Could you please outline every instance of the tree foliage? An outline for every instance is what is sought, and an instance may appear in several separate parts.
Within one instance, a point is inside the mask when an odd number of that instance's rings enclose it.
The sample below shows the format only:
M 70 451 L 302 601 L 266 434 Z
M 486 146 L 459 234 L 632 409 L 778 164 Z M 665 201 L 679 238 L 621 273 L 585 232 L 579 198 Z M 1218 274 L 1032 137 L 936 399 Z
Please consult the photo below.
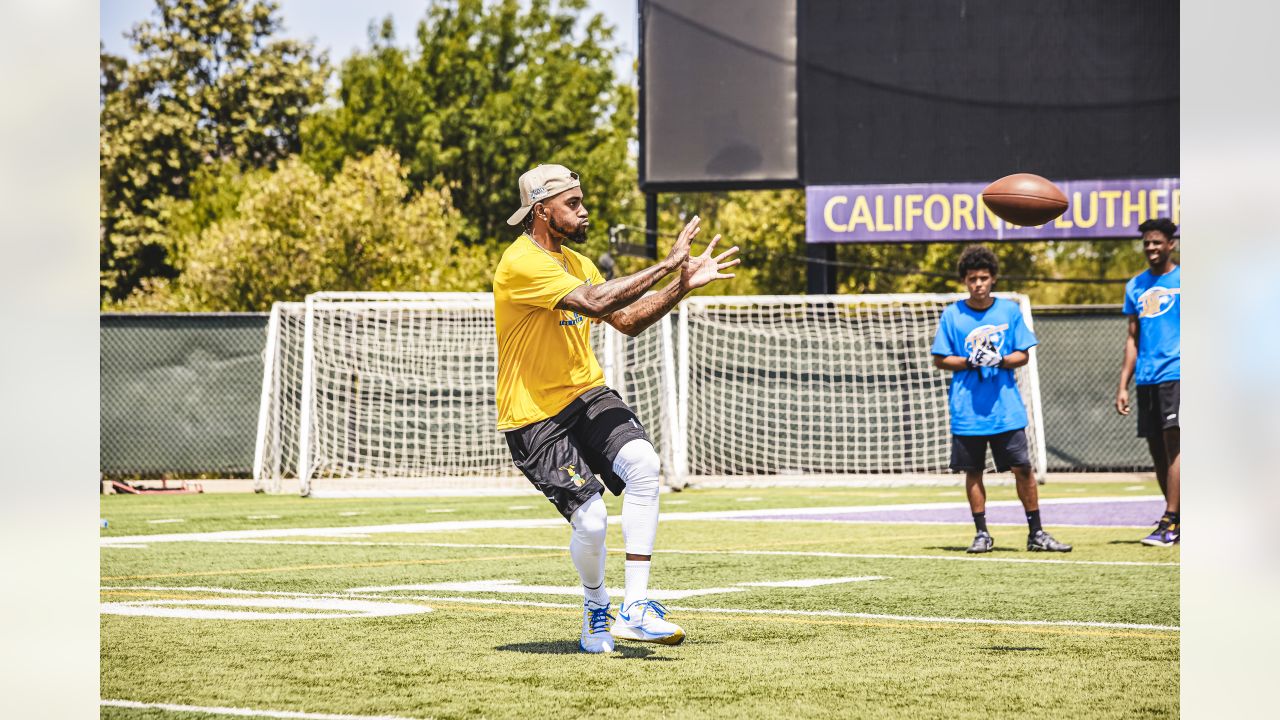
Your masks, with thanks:
M 273 300 L 298 299 L 314 289 L 479 290 L 487 288 L 498 251 L 518 232 L 504 223 L 518 202 L 516 178 L 537 163 L 561 163 L 580 173 L 593 230 L 584 251 L 594 258 L 607 248 L 608 228 L 625 224 L 624 242 L 643 245 L 633 143 L 636 137 L 636 92 L 612 71 L 618 48 L 605 18 L 587 13 L 587 0 L 429 0 L 408 44 L 400 45 L 389 19 L 371 27 L 370 47 L 341 63 L 335 95 L 322 107 L 328 59 L 306 43 L 277 38 L 283 22 L 271 0 L 157 0 L 154 16 L 130 32 L 139 60 L 135 63 L 101 52 L 101 239 L 104 305 L 136 309 L 233 310 L 266 309 Z M 659 250 L 665 253 L 682 224 L 695 212 L 703 217 L 702 245 L 717 233 L 742 248 L 737 276 L 706 291 L 727 294 L 792 294 L 806 291 L 805 198 L 802 189 L 667 194 L 661 195 Z M 1135 242 L 1052 241 L 993 245 L 1002 263 L 1000 289 L 1027 292 L 1037 304 L 1119 302 L 1118 284 L 1068 284 L 1018 279 L 1022 277 L 1116 278 L 1135 274 L 1145 266 Z M 855 293 L 957 291 L 953 268 L 962 244 L 841 244 L 835 251 L 839 292 Z M 652 261 L 619 256 L 618 273 L 633 272 Z
M 538 163 L 562 163 L 581 175 L 594 229 L 634 221 L 641 207 L 628 143 L 634 138 L 636 102 L 633 88 L 616 80 L 612 65 L 617 50 L 612 41 L 613 30 L 599 14 L 583 20 L 587 0 L 532 1 L 432 0 L 409 48 L 396 47 L 394 29 L 388 19 L 371 38 L 372 48 L 342 63 L 337 105 L 307 119 L 303 132 L 305 157 L 324 173 L 333 173 L 345 159 L 384 145 L 400 153 L 415 186 L 447 186 L 467 222 L 464 237 L 471 244 L 506 242 L 516 233 L 504 221 L 518 205 L 517 178 Z M 595 229 L 587 252 L 603 251 L 607 233 Z
M 337 175 L 328 180 L 295 157 L 282 162 L 276 171 L 248 176 L 233 218 L 222 220 L 183 240 L 185 251 L 184 273 L 174 281 L 156 281 L 128 306 L 134 309 L 174 309 L 267 310 L 275 300 L 302 300 L 307 293 L 323 290 L 435 291 L 484 290 L 489 262 L 482 250 L 456 246 L 455 239 L 462 223 L 458 211 L 452 207 L 448 192 L 428 189 L 413 193 L 399 159 L 389 150 L 378 150 L 366 157 L 348 161 Z
M 271 37 L 282 28 L 276 5 L 264 0 L 157 0 L 153 18 L 136 25 L 129 34 L 139 59 L 135 64 L 102 52 L 100 85 L 101 265 L 104 296 L 122 299 L 149 278 L 174 278 L 178 273 L 168 241 L 172 238 L 161 217 L 165 201 L 191 198 L 193 178 L 210 165 L 220 174 L 227 163 L 250 168 L 269 167 L 300 149 L 299 124 L 306 110 L 321 100 L 328 71 L 326 58 L 307 43 Z

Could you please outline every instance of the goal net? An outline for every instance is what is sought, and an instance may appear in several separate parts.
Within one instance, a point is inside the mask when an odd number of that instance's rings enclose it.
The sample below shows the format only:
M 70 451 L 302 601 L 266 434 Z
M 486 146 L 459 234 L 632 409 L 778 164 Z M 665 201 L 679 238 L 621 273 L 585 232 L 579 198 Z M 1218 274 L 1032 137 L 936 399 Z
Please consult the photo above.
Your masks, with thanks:
M 311 494 L 314 484 L 335 492 L 387 489 L 402 492 L 471 489 L 525 489 L 531 487 L 515 468 L 502 435 L 496 431 L 497 349 L 491 293 L 327 293 L 310 294 L 304 303 L 275 303 L 269 321 L 254 469 L 256 488 L 279 493 L 285 480 L 295 480 L 303 494 Z M 593 322 L 592 341 L 607 380 L 632 406 L 673 468 L 667 438 L 675 413 L 672 324 L 666 319 L 633 339 L 610 328 Z
M 668 482 L 760 484 L 917 482 L 949 472 L 948 374 L 933 367 L 930 349 L 942 309 L 962 295 L 902 295 L 693 297 L 681 304 L 676 324 L 668 316 L 635 339 L 593 322 L 591 341 L 608 383 L 635 409 L 657 446 Z M 308 495 L 316 483 L 324 492 L 528 489 L 496 428 L 496 342 L 491 293 L 317 293 L 302 303 L 275 303 L 268 328 L 254 473 L 257 488 L 278 493 L 288 480 Z M 1035 349 L 1028 364 L 1015 372 L 1030 421 L 1028 429 L 1033 464 L 1043 477 L 1046 458 Z M 1030 327 L 1030 303 L 1022 295 L 998 294 L 1018 301 Z
M 935 476 L 948 471 L 950 448 L 948 393 L 950 374 L 933 368 L 930 350 L 942 310 L 962 295 L 897 295 L 693 297 L 684 302 L 679 319 L 678 362 L 680 369 L 679 422 L 689 442 L 680 471 L 692 479 L 776 482 L 788 477 L 847 475 Z M 1028 430 L 1033 464 L 1042 477 L 1046 467 L 1035 350 L 1028 364 L 1015 372 L 1030 421 Z M 1021 295 L 1001 294 L 1019 303 L 1029 328 L 1032 322 L 1029 300 Z

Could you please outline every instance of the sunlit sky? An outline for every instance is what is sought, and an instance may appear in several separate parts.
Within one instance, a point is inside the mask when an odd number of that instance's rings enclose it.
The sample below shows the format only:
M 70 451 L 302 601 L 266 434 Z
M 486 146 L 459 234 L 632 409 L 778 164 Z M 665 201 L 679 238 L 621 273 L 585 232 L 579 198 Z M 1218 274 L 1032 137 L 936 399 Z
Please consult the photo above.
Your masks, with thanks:
M 407 44 L 427 6 L 427 0 L 364 0 L 358 3 L 347 0 L 276 0 L 283 18 L 285 35 L 315 41 L 317 45 L 330 51 L 330 58 L 334 66 L 354 50 L 368 47 L 367 35 L 370 22 L 379 21 L 389 15 L 393 18 L 399 43 Z M 149 17 L 154 12 L 155 0 L 100 0 L 100 36 L 107 52 L 131 58 L 135 57 L 124 34 L 136 23 Z M 589 0 L 590 9 L 605 15 L 616 28 L 615 38 L 623 49 L 614 68 L 621 79 L 634 79 L 633 64 L 637 47 L 636 0 Z

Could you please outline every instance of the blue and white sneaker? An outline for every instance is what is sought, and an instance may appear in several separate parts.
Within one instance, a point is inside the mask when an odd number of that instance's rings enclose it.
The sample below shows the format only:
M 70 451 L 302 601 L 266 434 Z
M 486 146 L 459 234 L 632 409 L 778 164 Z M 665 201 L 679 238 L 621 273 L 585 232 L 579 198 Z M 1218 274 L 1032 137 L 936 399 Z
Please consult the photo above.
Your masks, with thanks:
M 615 648 L 614 638 L 609 631 L 609 622 L 615 619 L 609 611 L 609 604 L 598 604 L 588 600 L 584 604 L 583 624 L 580 642 L 580 650 L 588 653 L 605 653 L 612 652 Z
M 1163 547 L 1170 547 L 1180 543 L 1180 528 L 1178 524 L 1170 524 L 1162 521 L 1155 530 L 1148 536 L 1141 540 L 1141 543 L 1148 546 Z
M 679 645 L 685 638 L 685 633 L 679 626 L 664 619 L 669 611 L 659 602 L 648 599 L 642 599 L 620 607 L 617 621 L 612 625 L 611 633 L 617 638 L 668 645 Z

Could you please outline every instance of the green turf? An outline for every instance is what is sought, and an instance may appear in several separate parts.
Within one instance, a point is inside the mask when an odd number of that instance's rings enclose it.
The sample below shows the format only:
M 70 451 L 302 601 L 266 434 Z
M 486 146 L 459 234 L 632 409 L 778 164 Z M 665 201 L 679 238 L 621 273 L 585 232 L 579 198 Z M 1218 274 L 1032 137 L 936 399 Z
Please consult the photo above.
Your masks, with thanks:
M 382 600 L 430 605 L 433 612 L 396 617 L 299 620 L 208 620 L 102 615 L 102 697 L 187 705 L 413 717 L 781 717 L 1165 717 L 1178 715 L 1178 631 L 1066 625 L 955 624 L 927 617 L 1178 626 L 1179 550 L 1146 548 L 1134 542 L 1143 531 L 1126 528 L 1052 528 L 1077 549 L 1060 564 L 959 560 L 973 530 L 967 525 L 794 523 L 695 520 L 662 523 L 651 585 L 665 589 L 726 588 L 744 582 L 875 575 L 885 580 L 796 588 L 762 588 L 669 601 L 690 639 L 677 648 L 620 642 L 620 651 L 604 657 L 576 653 L 580 609 L 496 603 L 525 600 L 574 607 L 574 596 L 412 591 L 386 593 Z M 511 579 L 526 584 L 573 586 L 577 580 L 564 548 L 567 525 L 544 528 L 372 535 L 362 538 L 286 538 L 326 544 L 154 543 L 142 548 L 102 549 L 103 602 L 229 597 L 212 590 L 112 590 L 125 587 L 208 588 L 334 595 L 356 587 Z M 103 497 L 102 515 L 112 521 L 104 536 L 262 528 L 313 528 L 412 522 L 556 517 L 540 497 L 326 500 L 269 495 Z M 664 495 L 665 510 L 683 511 L 961 500 L 959 488 L 707 490 Z M 1138 494 L 1119 485 L 1047 485 L 1045 498 Z M 993 527 L 1002 559 L 1042 559 L 1022 551 L 1023 528 Z M 821 611 L 886 615 L 894 618 L 722 613 L 708 610 Z M 103 708 L 105 718 L 195 717 L 168 711 Z M 741 551 L 933 556 L 927 559 L 745 554 Z M 621 553 L 610 553 L 609 586 L 622 586 Z M 991 488 L 991 500 L 1013 498 L 1013 488 Z M 1147 565 L 1089 565 L 1080 561 L 1162 563 Z M 620 532 L 610 527 L 609 548 L 621 547 Z M 148 520 L 177 518 L 183 523 L 150 524 Z

